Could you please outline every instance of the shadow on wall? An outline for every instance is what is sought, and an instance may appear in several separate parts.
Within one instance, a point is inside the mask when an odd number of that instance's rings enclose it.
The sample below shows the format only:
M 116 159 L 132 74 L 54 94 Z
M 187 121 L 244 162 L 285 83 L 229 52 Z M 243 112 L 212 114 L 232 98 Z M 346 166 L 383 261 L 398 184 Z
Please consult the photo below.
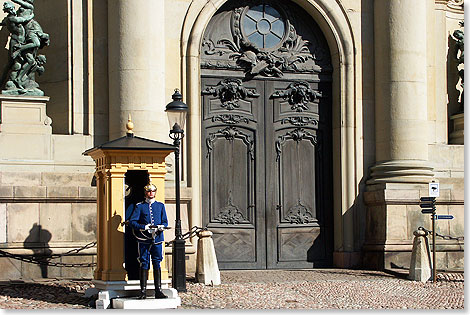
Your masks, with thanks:
M 0 74 L 1 77 L 0 82 L 0 86 L 2 89 L 7 77 L 7 75 L 12 64 L 8 54 L 7 44 L 8 42 L 8 38 L 10 33 L 5 25 L 0 30 L 0 43 L 3 48 L 4 49 L 0 49 L 0 64 L 3 64 L 4 66 L 0 68 L 1 73 Z
M 458 43 L 456 39 L 451 35 L 448 36 L 447 69 L 447 83 L 448 105 L 448 118 L 453 115 L 458 113 L 462 111 L 461 105 L 459 101 L 461 92 L 458 88 L 461 82 L 460 83 L 459 65 L 457 57 L 458 53 Z M 449 125 L 449 134 L 452 132 L 450 124 Z
M 28 236 L 25 240 L 23 244 L 25 249 L 31 249 L 33 252 L 34 258 L 40 263 L 41 275 L 42 278 L 48 278 L 48 269 L 47 262 L 52 253 L 52 251 L 49 246 L 49 241 L 51 240 L 52 234 L 48 230 L 44 229 L 35 222 L 30 230 Z

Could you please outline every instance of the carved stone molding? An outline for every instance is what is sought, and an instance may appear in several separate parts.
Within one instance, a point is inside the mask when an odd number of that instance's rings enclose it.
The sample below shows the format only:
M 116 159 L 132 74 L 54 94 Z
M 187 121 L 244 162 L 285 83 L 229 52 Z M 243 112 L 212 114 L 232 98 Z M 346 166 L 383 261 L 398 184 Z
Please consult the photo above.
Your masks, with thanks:
M 285 91 L 276 91 L 270 98 L 282 98 L 288 101 L 291 106 L 291 109 L 296 111 L 301 112 L 308 109 L 308 103 L 314 101 L 322 96 L 321 92 L 313 90 L 307 82 L 298 82 L 289 84 L 289 85 Z
M 214 122 L 216 121 L 220 121 L 227 124 L 236 124 L 242 122 L 249 124 L 249 119 L 240 115 L 232 114 L 222 114 L 220 115 L 219 115 L 212 117 L 212 121 Z
M 279 44 L 269 48 L 258 47 L 249 40 L 243 33 L 243 16 L 251 9 L 247 6 L 233 9 L 231 16 L 231 32 L 232 38 L 223 38 L 214 42 L 217 39 L 204 38 L 202 44 L 202 54 L 201 67 L 208 69 L 223 69 L 242 70 L 246 73 L 247 77 L 261 76 L 270 77 L 281 77 L 286 72 L 316 73 L 324 71 L 331 71 L 330 67 L 329 53 L 325 48 L 320 45 L 314 45 L 298 34 L 296 28 L 288 21 L 296 19 L 288 10 L 281 9 L 282 4 L 277 9 L 282 16 L 282 20 L 285 26 L 284 34 L 280 40 Z M 228 56 L 222 59 L 212 60 L 211 56 L 224 56 Z
M 222 136 L 227 140 L 232 142 L 236 138 L 241 139 L 246 145 L 251 159 L 253 160 L 255 159 L 254 154 L 254 141 L 250 137 L 234 127 L 230 126 L 223 129 L 219 129 L 217 132 L 209 134 L 209 136 L 206 140 L 206 144 L 208 152 L 206 153 L 208 158 L 213 149 L 213 142 L 216 140 L 218 136 Z
M 310 223 L 315 221 L 313 216 L 312 214 L 306 206 L 302 204 L 300 199 L 299 199 L 297 204 L 290 208 L 284 219 L 289 222 L 291 223 L 298 224 L 303 224 Z
M 451 9 L 457 10 L 461 10 L 463 14 L 464 6 L 464 0 L 448 0 L 447 2 L 447 6 Z
M 318 125 L 318 120 L 314 118 L 310 117 L 297 116 L 293 116 L 291 117 L 284 118 L 281 120 L 281 124 L 292 124 L 292 125 L 300 127 L 305 126 L 309 124 L 316 126 Z
M 443 5 L 450 9 L 454 11 L 462 11 L 460 12 L 464 13 L 464 0 L 435 0 L 435 4 L 438 5 Z
M 279 161 L 282 151 L 282 145 L 289 139 L 291 139 L 297 142 L 299 142 L 305 139 L 308 140 L 315 146 L 317 145 L 317 136 L 310 133 L 302 128 L 298 128 L 294 130 L 289 132 L 279 137 L 275 144 L 277 156 L 275 161 Z
M 238 103 L 239 100 L 244 100 L 248 97 L 257 97 L 261 96 L 253 89 L 248 89 L 242 86 L 242 81 L 239 79 L 233 79 L 229 78 L 219 82 L 216 87 L 208 87 L 204 90 L 202 92 L 203 95 L 212 95 L 219 98 L 221 102 L 221 107 L 222 107 L 228 110 L 232 110 L 241 106 Z

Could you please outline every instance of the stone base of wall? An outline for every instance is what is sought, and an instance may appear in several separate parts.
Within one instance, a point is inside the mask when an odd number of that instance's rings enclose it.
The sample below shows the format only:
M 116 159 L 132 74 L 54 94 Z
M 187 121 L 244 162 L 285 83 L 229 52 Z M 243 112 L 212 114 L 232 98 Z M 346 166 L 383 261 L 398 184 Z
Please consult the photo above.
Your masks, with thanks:
M 94 172 L 54 172 L 46 169 L 30 167 L 29 172 L 23 169 L 0 171 L 0 249 L 12 254 L 40 256 L 46 254 L 62 254 L 70 250 L 78 248 L 96 240 L 96 221 L 97 217 L 96 188 L 93 177 Z M 94 267 L 79 267 L 75 268 L 54 266 L 46 267 L 14 259 L 1 257 L 0 262 L 0 280 L 11 279 L 35 279 L 44 277 L 61 278 L 77 278 L 92 279 Z M 50 262 L 96 263 L 96 246 L 91 253 L 88 249 L 87 255 L 76 255 L 53 260 Z M 191 245 L 188 240 L 186 267 L 188 275 L 196 272 L 196 246 Z M 183 233 L 189 229 L 189 208 L 190 201 L 185 194 L 181 206 Z M 167 212 L 170 226 L 174 226 L 174 199 L 170 189 L 167 193 Z M 171 247 L 167 247 L 166 251 L 169 271 L 171 276 Z M 174 237 L 174 229 L 166 232 L 165 236 L 167 241 L 171 241 Z
M 40 265 L 11 258 L 4 257 L 0 258 L 0 268 L 2 271 L 0 275 L 0 280 L 34 279 L 49 278 L 78 279 L 93 279 L 93 273 L 94 267 L 78 267 L 56 266 L 52 266 L 52 264 L 87 264 L 96 263 L 96 255 L 76 255 L 47 260 L 51 265 L 48 266 Z M 37 259 L 40 256 L 36 256 Z
M 364 200 L 367 207 L 366 224 L 366 239 L 363 248 L 363 264 L 365 268 L 379 269 L 402 268 L 409 268 L 413 241 L 413 232 L 419 227 L 423 227 L 428 230 L 432 229 L 431 214 L 422 214 L 419 204 L 420 197 L 428 196 L 428 185 L 422 184 L 387 183 L 378 185 L 369 185 L 364 195 Z M 451 220 L 436 220 L 436 233 L 446 236 L 459 237 L 464 236 L 464 207 L 462 179 L 447 180 L 441 180 L 440 195 L 436 200 L 436 214 L 451 214 L 455 218 Z M 464 270 L 464 240 L 448 240 L 436 236 L 436 244 L 437 268 L 445 270 Z M 429 240 L 431 245 L 431 236 Z
M 408 271 L 410 266 L 411 258 L 411 251 L 394 252 L 384 251 L 365 251 L 363 259 L 363 268 L 377 270 L 395 269 Z M 462 247 L 462 251 L 440 251 L 439 248 L 436 252 L 436 266 L 437 270 L 454 271 L 464 271 L 464 258 L 463 245 Z M 431 266 L 432 264 L 432 251 L 431 254 Z M 446 247 L 442 245 L 438 247 Z

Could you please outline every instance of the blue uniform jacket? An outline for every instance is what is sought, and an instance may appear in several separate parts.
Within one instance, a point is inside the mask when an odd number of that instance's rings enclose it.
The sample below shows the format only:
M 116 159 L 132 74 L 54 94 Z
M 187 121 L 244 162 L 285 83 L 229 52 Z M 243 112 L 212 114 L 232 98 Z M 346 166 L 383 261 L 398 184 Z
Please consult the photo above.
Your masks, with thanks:
M 133 212 L 134 205 L 130 205 L 126 212 L 127 213 L 132 213 L 129 219 L 130 226 L 134 229 L 139 229 L 143 230 L 147 224 L 168 226 L 168 221 L 166 213 L 164 204 L 160 202 L 156 201 L 150 205 L 146 202 L 141 202 L 136 204 Z M 156 232 L 155 243 L 164 242 L 164 236 L 163 232 Z

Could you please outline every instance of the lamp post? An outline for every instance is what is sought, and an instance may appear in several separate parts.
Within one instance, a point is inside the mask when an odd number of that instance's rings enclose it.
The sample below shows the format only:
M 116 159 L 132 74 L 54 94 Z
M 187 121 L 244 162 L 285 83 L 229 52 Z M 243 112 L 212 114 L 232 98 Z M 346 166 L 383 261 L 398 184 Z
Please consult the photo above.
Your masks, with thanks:
M 186 292 L 185 252 L 185 242 L 182 236 L 180 209 L 180 177 L 179 162 L 180 146 L 181 140 L 184 136 L 184 126 L 188 109 L 188 107 L 182 100 L 182 96 L 177 88 L 172 96 L 173 101 L 167 104 L 165 112 L 167 113 L 170 126 L 170 130 L 169 137 L 174 141 L 175 151 L 175 179 L 176 183 L 175 187 L 176 195 L 176 209 L 175 232 L 175 238 L 172 242 L 173 253 L 172 254 L 172 286 L 179 292 Z

